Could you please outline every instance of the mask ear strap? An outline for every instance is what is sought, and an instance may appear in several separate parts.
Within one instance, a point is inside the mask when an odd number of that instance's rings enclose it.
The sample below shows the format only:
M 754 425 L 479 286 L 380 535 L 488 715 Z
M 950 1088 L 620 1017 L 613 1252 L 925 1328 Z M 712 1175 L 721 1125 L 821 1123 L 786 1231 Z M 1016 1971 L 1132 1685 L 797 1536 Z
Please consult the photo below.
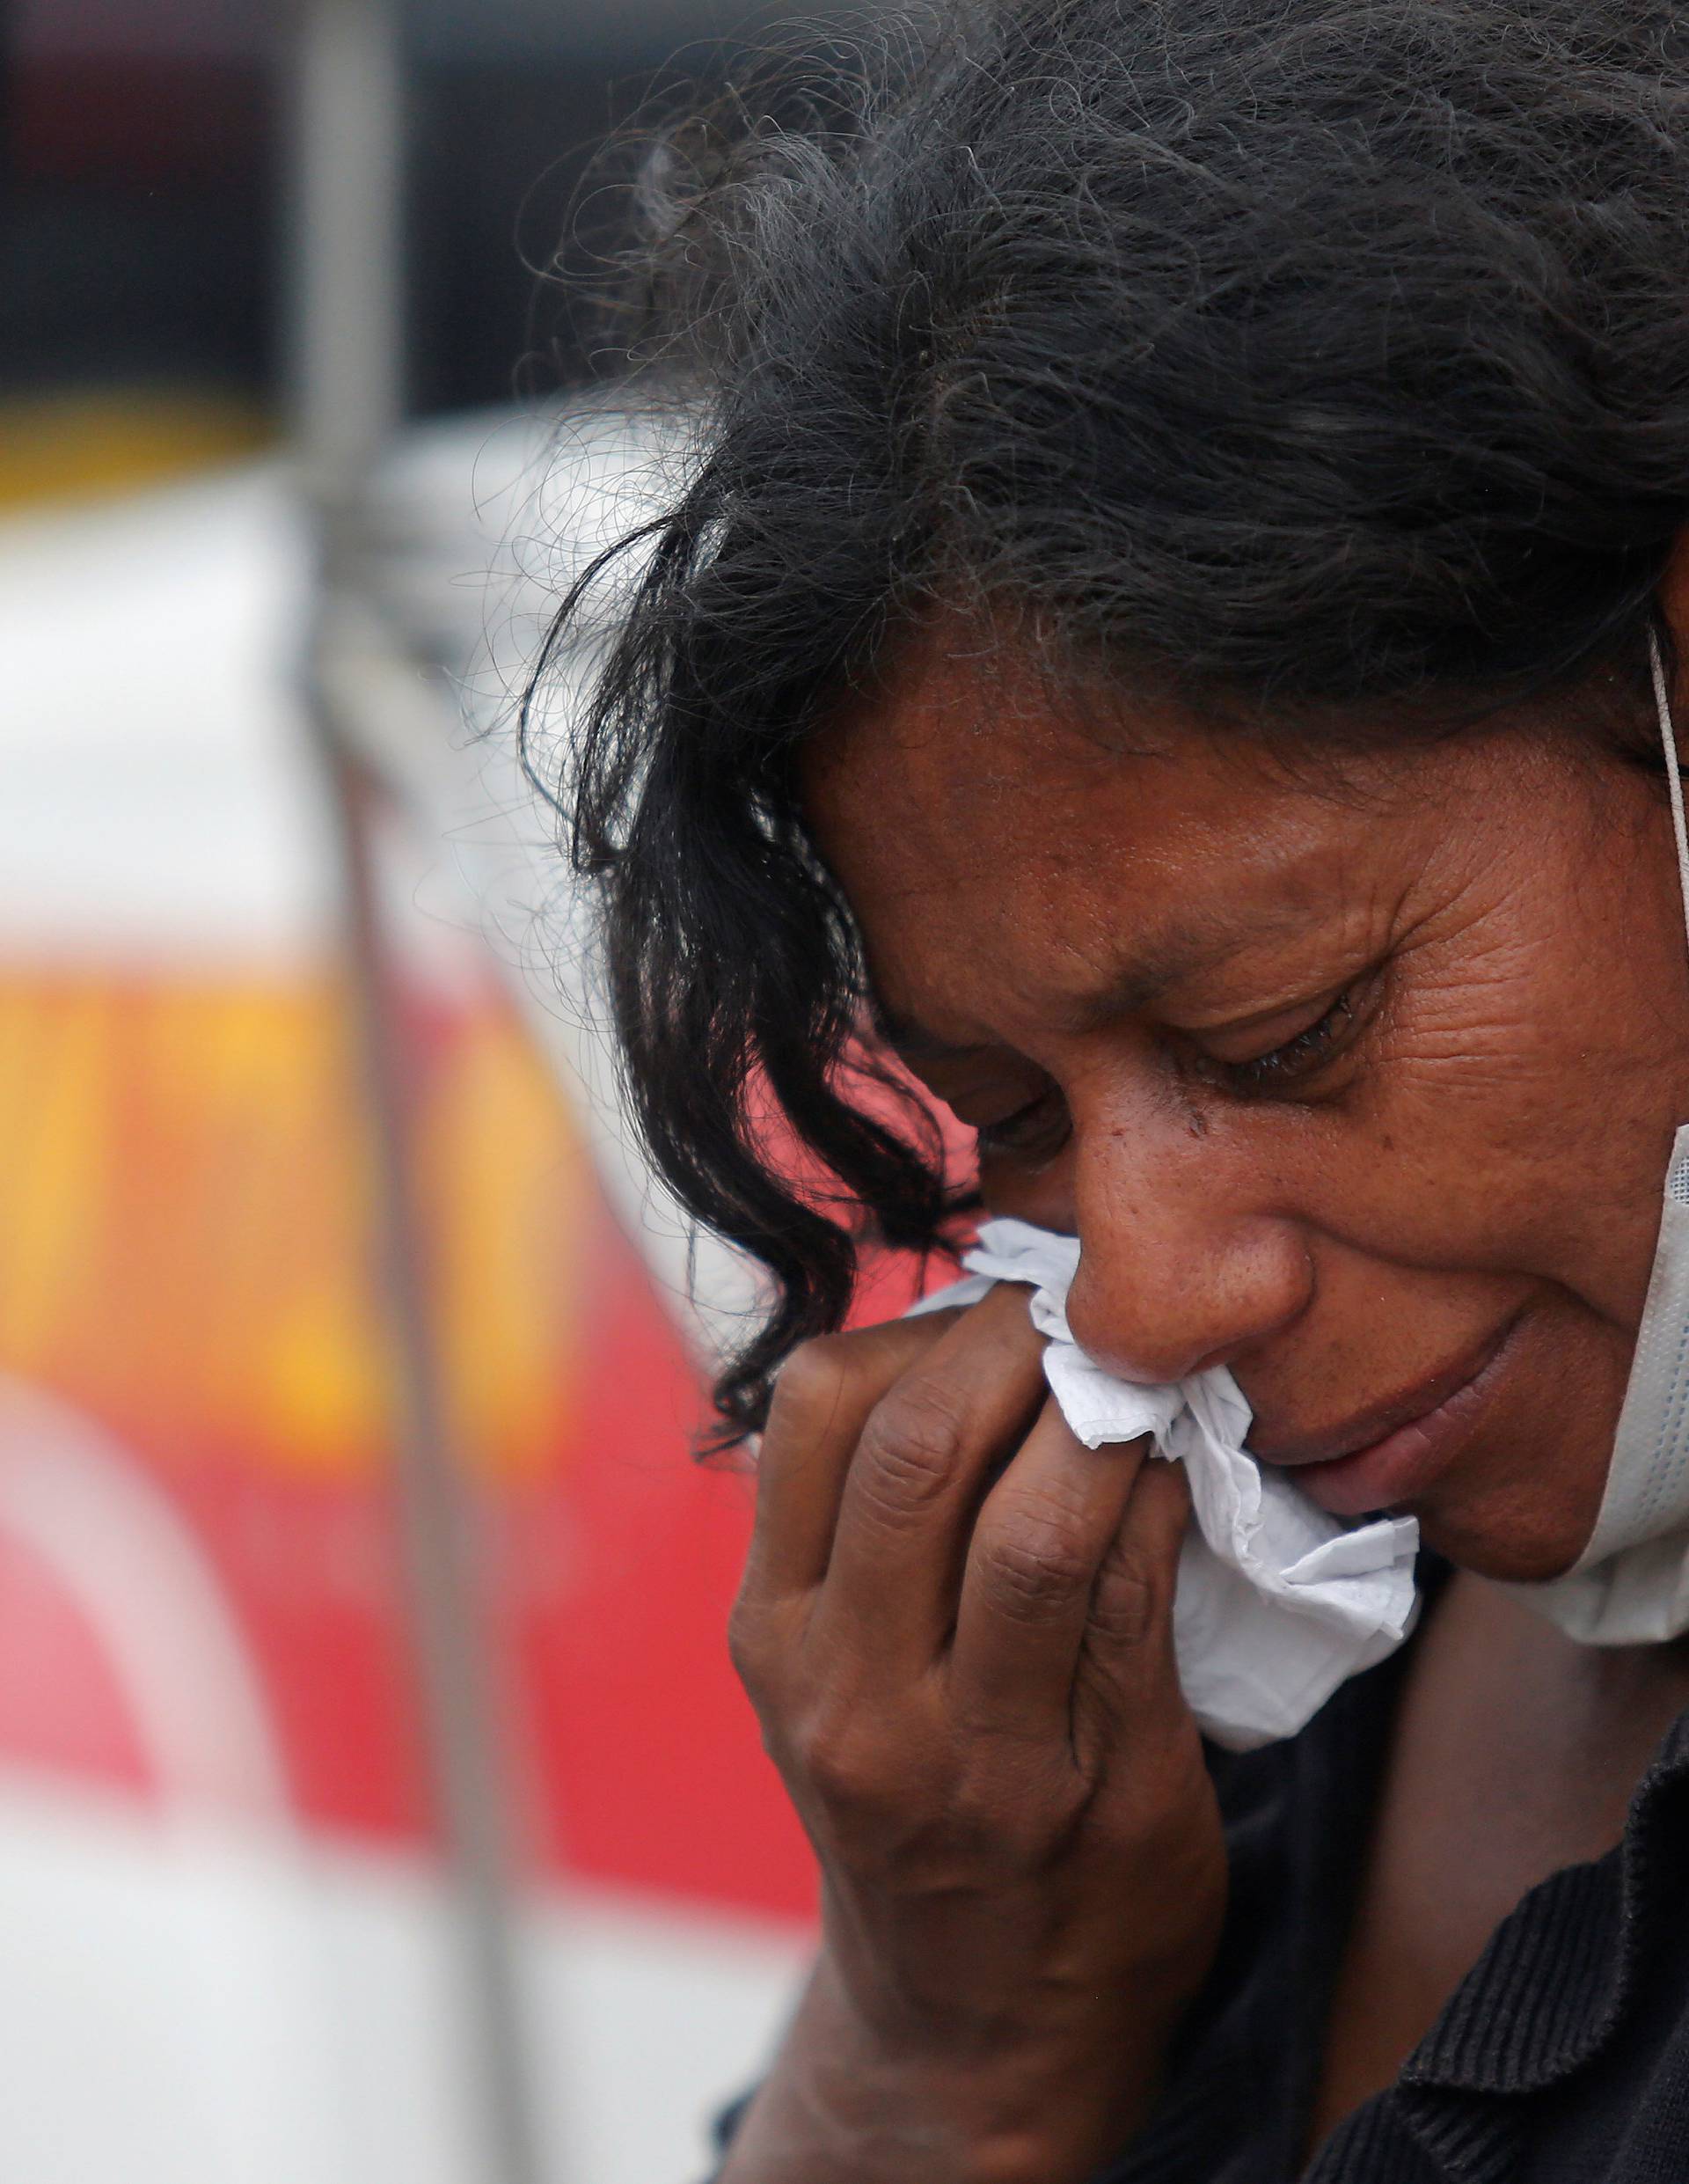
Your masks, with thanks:
M 1685 800 L 1663 667 L 1656 630 L 1650 623 L 1649 633 L 1651 668 L 1661 735 L 1666 763 L 1668 793 L 1671 811 L 1686 932 L 1689 937 L 1689 828 L 1685 824 Z

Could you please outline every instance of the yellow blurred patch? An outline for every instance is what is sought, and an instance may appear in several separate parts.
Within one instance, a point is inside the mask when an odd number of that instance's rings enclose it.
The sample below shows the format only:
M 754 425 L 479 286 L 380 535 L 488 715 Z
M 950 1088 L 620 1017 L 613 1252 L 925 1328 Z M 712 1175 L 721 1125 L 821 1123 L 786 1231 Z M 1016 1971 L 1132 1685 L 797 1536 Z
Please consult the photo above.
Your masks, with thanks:
M 40 502 L 86 500 L 133 490 L 246 457 L 273 442 L 275 429 L 258 407 L 217 392 L 147 389 L 117 390 L 15 397 L 0 403 L 0 509 Z
M 379 1462 L 390 1433 L 390 1383 L 377 1293 L 367 1142 L 340 992 L 333 979 L 292 985 L 157 983 L 45 974 L 0 978 L 0 1364 L 44 1382 L 165 1452 L 227 1451 L 305 1473 L 347 1476 Z M 596 1212 L 562 1107 L 508 1014 L 494 996 L 432 1031 L 417 1086 L 419 1184 L 448 1389 L 466 1455 L 503 1476 L 534 1472 L 567 1440 L 579 1301 Z

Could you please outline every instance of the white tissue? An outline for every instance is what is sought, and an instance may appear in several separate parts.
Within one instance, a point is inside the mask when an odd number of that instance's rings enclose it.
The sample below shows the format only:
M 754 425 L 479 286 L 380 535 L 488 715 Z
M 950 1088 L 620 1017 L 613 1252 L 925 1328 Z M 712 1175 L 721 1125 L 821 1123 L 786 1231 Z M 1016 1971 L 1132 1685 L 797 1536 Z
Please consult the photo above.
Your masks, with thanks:
M 917 1312 L 974 1301 L 1000 1279 L 1032 1285 L 1032 1321 L 1049 1338 L 1043 1362 L 1049 1386 L 1071 1431 L 1090 1448 L 1150 1435 L 1154 1455 L 1185 1462 L 1195 1519 L 1181 1550 L 1174 1613 L 1175 1650 L 1183 1691 L 1203 1733 L 1228 1749 L 1245 1750 L 1296 1733 L 1344 1680 L 1388 1656 L 1411 1631 L 1416 1606 L 1414 1575 L 1419 1528 L 1413 1518 L 1378 1518 L 1349 1529 L 1308 1500 L 1282 1471 L 1262 1469 L 1243 1447 L 1253 1414 L 1228 1369 L 1217 1367 L 1178 1384 L 1138 1386 L 1119 1380 L 1092 1361 L 1073 1344 L 1064 1306 L 1079 1257 L 1078 1242 L 1011 1219 L 983 1224 L 977 1245 L 963 1257 L 972 1277 L 921 1301 Z

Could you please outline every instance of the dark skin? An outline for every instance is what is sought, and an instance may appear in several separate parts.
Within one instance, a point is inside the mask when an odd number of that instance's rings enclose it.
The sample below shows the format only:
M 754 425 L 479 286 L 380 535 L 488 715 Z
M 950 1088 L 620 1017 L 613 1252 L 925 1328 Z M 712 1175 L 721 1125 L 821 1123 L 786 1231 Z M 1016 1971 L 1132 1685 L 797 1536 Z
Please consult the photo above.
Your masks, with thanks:
M 1481 1357 L 1495 1360 L 1444 1460 L 1407 1507 L 1459 1570 L 1413 1661 L 1329 2033 L 1314 2137 L 1392 2078 L 1499 1920 L 1536 1880 L 1616 1842 L 1631 1789 L 1689 1689 L 1682 1648 L 1579 1649 L 1493 1581 L 1547 1579 L 1570 1565 L 1592 1528 L 1649 1273 L 1670 1140 L 1689 1113 L 1689 972 L 1668 811 L 1658 780 L 1528 715 L 1432 746 L 1289 769 L 1261 746 L 1154 707 L 1064 700 L 976 633 L 935 625 L 875 698 L 813 743 L 804 787 L 809 824 L 860 925 L 875 992 L 908 1062 L 979 1136 L 987 1204 L 1082 1240 L 1068 1317 L 1082 1346 L 1128 1377 L 1160 1381 L 1225 1362 L 1250 1401 L 1262 1462 L 1311 1463 L 1368 1414 Z M 729 2158 L 731 2184 L 1081 2180 L 1130 2138 L 1155 2097 L 1171 2034 L 1210 1968 L 1226 1891 L 1220 1823 L 1170 1656 L 1170 1598 L 1186 1506 L 1180 1473 L 1132 1448 L 1086 1451 L 1046 1401 L 1023 1294 L 1008 1290 L 969 1310 L 811 1345 L 783 1373 L 763 1449 L 757 1533 L 735 1622 L 735 1653 L 823 1867 L 823 1952 L 805 2004 Z M 1680 554 L 1662 597 L 1682 643 L 1689 576 Z

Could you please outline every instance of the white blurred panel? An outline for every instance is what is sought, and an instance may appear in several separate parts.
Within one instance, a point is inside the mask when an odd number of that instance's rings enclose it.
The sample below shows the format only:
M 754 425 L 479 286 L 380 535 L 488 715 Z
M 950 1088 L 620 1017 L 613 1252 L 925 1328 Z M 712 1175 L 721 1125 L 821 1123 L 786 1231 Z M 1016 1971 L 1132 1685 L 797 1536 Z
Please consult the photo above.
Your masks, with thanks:
M 304 546 L 277 471 L 257 466 L 120 502 L 14 516 L 0 524 L 0 656 L 6 663 L 6 702 L 0 709 L 0 935 L 8 954 L 191 966 L 319 954 L 336 917 L 319 802 L 290 685 L 305 574 Z
M 327 1969 L 316 1950 L 310 1895 L 296 1858 L 274 1846 L 221 1829 L 150 1824 L 139 1815 L 10 1782 L 0 1792 L 0 1931 L 6 1938 L 0 1997 L 0 2174 L 41 2184 L 351 2184 L 383 2173 L 360 2165 L 338 2099 Z
M 598 1895 L 580 1894 L 539 1905 L 528 1929 L 535 2016 L 544 2041 L 535 2077 L 554 2107 L 553 2137 L 567 2184 L 699 2184 L 713 2165 L 706 2150 L 710 2121 L 763 2069 L 795 2000 L 812 1945 L 808 1938 L 768 1924 Z
M 8 1973 L 0 1982 L 0 2175 L 47 2184 L 478 2184 L 464 2098 L 446 1909 L 436 1877 L 419 1859 L 333 1843 L 163 1823 L 132 1807 L 16 1774 L 0 1777 L 0 1924 Z M 707 2173 L 706 2121 L 757 2069 L 793 2000 L 804 1944 L 778 1928 L 596 1893 L 533 1899 L 522 1934 L 538 2078 L 553 2109 L 550 2176 L 558 2184 L 694 2184 Z

